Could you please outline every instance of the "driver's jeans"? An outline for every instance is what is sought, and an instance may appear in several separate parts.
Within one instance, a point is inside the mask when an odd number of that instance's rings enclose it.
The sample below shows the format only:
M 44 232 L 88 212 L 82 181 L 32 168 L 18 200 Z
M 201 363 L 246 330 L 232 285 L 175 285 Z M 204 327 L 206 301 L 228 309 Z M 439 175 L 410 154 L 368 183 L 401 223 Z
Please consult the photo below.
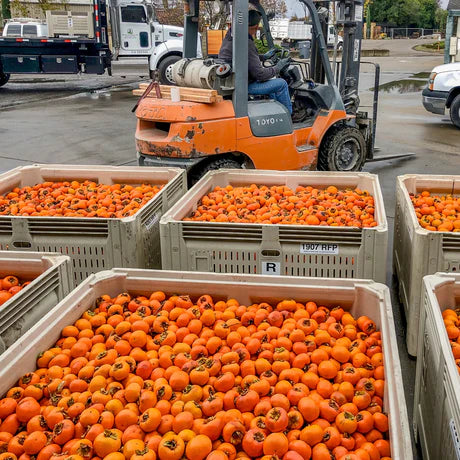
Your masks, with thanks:
M 268 95 L 272 98 L 284 105 L 289 111 L 292 115 L 292 106 L 290 98 L 288 86 L 287 82 L 283 79 L 279 78 L 275 78 L 263 82 L 257 81 L 248 84 L 248 94 L 253 95 Z

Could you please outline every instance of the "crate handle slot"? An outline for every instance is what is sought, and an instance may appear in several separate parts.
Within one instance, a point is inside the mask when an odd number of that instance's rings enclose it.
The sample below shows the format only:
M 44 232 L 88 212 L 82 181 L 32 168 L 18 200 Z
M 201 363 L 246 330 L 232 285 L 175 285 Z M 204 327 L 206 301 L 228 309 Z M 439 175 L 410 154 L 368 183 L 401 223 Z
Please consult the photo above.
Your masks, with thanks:
M 282 253 L 278 250 L 262 250 L 261 252 L 262 256 L 269 257 L 279 257 L 281 254 Z
M 16 241 L 12 243 L 14 247 L 19 248 L 31 248 L 32 246 L 33 245 L 29 242 L 25 241 Z

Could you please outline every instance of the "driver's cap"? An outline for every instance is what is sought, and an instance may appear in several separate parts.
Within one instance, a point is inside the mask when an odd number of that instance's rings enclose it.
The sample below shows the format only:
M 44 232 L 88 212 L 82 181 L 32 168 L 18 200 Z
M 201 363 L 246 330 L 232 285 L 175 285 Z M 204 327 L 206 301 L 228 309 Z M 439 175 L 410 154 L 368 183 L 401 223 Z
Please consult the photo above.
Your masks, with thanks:
M 261 20 L 261 15 L 258 11 L 254 10 L 249 10 L 248 19 L 248 26 L 251 27 L 255 26 L 259 24 Z

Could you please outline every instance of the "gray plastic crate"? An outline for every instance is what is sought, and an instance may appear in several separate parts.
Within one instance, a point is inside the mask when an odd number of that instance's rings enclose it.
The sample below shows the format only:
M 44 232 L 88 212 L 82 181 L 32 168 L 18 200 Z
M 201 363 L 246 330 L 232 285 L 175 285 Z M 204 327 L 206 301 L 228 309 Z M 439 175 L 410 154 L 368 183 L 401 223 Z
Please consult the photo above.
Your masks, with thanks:
M 159 289 L 171 294 L 176 293 L 197 296 L 207 293 L 218 299 L 236 298 L 242 304 L 249 305 L 255 302 L 264 302 L 275 303 L 286 298 L 295 299 L 302 302 L 313 301 L 326 306 L 333 306 L 339 304 L 354 315 L 369 315 L 381 331 L 384 356 L 384 365 L 387 370 L 384 403 L 384 409 L 389 415 L 391 451 L 393 460 L 408 460 L 413 458 L 409 425 L 404 395 L 402 378 L 389 291 L 384 285 L 365 280 L 341 280 L 295 277 L 271 277 L 248 275 L 237 275 L 145 270 L 115 269 L 95 274 L 88 278 L 0 358 L 0 395 L 4 394 L 22 375 L 35 369 L 37 352 L 52 346 L 58 339 L 62 328 L 76 321 L 85 311 L 93 306 L 97 298 L 104 294 L 114 296 L 121 292 L 129 292 L 136 295 L 146 295 Z
M 378 177 L 368 173 L 349 173 L 274 171 L 252 170 L 219 170 L 207 174 L 173 207 L 160 220 L 162 263 L 164 269 L 215 272 L 220 273 L 245 273 L 252 274 L 346 278 L 366 278 L 385 283 L 386 273 L 387 239 L 388 231 L 383 200 Z M 301 225 L 251 224 L 181 221 L 195 210 L 200 199 L 217 186 L 223 187 L 229 184 L 238 186 L 254 184 L 263 185 L 284 185 L 294 188 L 300 185 L 310 185 L 324 188 L 330 185 L 353 188 L 357 187 L 368 190 L 375 200 L 375 216 L 378 226 L 371 228 L 332 227 Z
M 417 352 L 417 338 L 419 329 L 418 325 L 421 305 L 422 281 L 423 277 L 438 272 L 460 272 L 460 233 L 446 232 L 435 232 L 426 230 L 419 225 L 409 193 L 415 193 L 427 190 L 434 193 L 443 194 L 450 193 L 460 195 L 460 176 L 405 175 L 397 177 L 396 192 L 396 202 L 394 236 L 394 252 L 393 257 L 394 271 L 398 277 L 400 299 L 405 309 L 407 324 L 406 341 L 409 354 L 415 356 Z
M 420 332 L 418 342 L 417 363 L 414 402 L 414 429 L 416 438 L 419 437 L 424 460 L 452 459 L 456 460 L 460 459 L 460 380 L 443 321 L 442 312 L 448 308 L 454 308 L 460 305 L 460 274 L 438 274 L 424 277 L 423 284 L 422 307 L 420 318 Z
M 76 285 L 92 273 L 117 266 L 124 267 L 161 268 L 159 221 L 164 212 L 186 192 L 186 179 L 184 170 L 176 168 L 93 166 L 58 165 L 35 165 L 20 167 L 0 175 L 0 195 L 17 187 L 29 186 L 46 181 L 92 180 L 104 184 L 122 183 L 135 184 L 145 183 L 154 184 L 165 184 L 164 188 L 151 200 L 134 215 L 126 218 L 87 218 L 26 216 L 0 216 L 0 250 L 24 250 L 44 252 L 58 252 L 71 257 L 74 271 L 74 284 Z
M 0 307 L 0 355 L 55 306 L 70 292 L 73 286 L 71 261 L 69 257 L 56 254 L 49 254 L 30 252 L 0 251 L 0 278 L 10 275 L 17 276 L 22 281 L 33 281 Z

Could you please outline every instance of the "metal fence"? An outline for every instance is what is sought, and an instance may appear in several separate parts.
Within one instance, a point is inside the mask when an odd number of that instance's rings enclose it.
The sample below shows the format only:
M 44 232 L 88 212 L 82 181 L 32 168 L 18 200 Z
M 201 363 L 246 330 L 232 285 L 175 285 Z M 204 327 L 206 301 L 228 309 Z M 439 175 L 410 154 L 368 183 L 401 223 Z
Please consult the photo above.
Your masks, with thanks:
M 413 28 L 388 28 L 385 32 L 389 38 L 396 39 L 401 39 L 405 38 L 414 39 L 440 34 L 440 31 L 437 29 Z

